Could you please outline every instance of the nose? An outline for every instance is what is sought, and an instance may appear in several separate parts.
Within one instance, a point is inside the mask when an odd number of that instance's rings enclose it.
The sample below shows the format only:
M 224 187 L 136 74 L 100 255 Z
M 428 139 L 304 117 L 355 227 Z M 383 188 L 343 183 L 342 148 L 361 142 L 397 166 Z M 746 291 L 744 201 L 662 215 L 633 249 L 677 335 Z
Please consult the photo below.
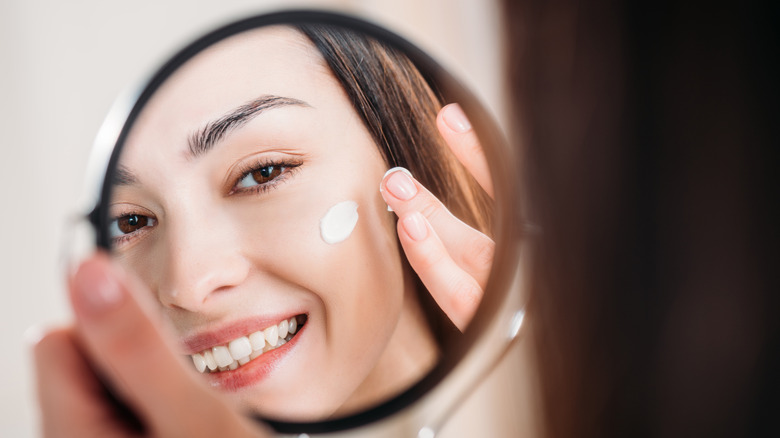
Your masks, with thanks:
M 189 215 L 179 218 L 172 218 L 166 225 L 164 244 L 168 246 L 163 252 L 167 255 L 158 268 L 162 270 L 158 287 L 158 297 L 163 306 L 182 309 L 193 312 L 202 312 L 215 294 L 228 293 L 246 279 L 250 270 L 250 263 L 242 254 L 236 229 L 225 217 L 222 221 L 212 213 L 208 216 L 196 215 Z

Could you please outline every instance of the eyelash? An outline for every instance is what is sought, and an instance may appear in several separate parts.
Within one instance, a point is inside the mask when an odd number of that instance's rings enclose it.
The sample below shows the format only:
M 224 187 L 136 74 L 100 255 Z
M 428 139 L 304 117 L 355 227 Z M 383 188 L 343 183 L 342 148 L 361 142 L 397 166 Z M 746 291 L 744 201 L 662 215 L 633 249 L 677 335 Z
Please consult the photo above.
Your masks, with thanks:
M 234 181 L 228 195 L 239 195 L 260 194 L 265 193 L 271 190 L 291 176 L 303 163 L 299 161 L 269 160 L 260 160 L 262 161 L 252 162 L 239 168 L 238 177 L 233 180 Z M 257 172 L 266 167 L 277 167 L 283 169 L 281 174 L 270 181 L 258 184 L 248 188 L 237 188 L 240 182 L 252 173 Z
M 285 180 L 303 164 L 299 161 L 268 160 L 264 161 L 253 162 L 240 168 L 239 175 L 235 180 L 228 195 L 245 195 L 266 193 L 274 188 Z M 146 226 L 138 230 L 133 232 L 112 237 L 113 245 L 117 247 L 126 244 L 135 239 L 140 237 L 151 228 L 157 225 L 157 219 L 150 215 L 144 213 L 133 211 L 127 211 L 116 215 L 111 221 L 111 227 L 117 221 L 130 216 L 142 216 L 152 221 L 154 225 Z M 277 167 L 282 169 L 281 174 L 270 181 L 266 183 L 259 183 L 251 187 L 238 189 L 236 188 L 240 182 L 250 174 L 268 167 Z

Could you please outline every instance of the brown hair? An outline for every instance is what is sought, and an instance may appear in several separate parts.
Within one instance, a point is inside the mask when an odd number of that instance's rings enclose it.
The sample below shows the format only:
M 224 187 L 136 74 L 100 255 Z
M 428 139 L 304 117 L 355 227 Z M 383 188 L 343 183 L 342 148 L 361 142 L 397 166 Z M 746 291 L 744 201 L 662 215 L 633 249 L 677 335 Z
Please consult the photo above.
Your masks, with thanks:
M 778 65 L 776 39 L 778 27 L 768 18 L 777 15 L 754 5 L 712 3 L 584 1 L 504 0 L 509 41 L 509 94 L 514 97 L 517 144 L 524 145 L 524 175 L 530 195 L 533 219 L 543 230 L 530 274 L 532 297 L 528 312 L 537 356 L 547 437 L 662 436 L 778 436 L 777 408 L 780 401 L 780 329 L 777 263 L 778 234 L 776 161 L 769 160 L 777 148 Z
M 492 201 L 450 151 L 437 130 L 436 119 L 442 103 L 411 60 L 398 50 L 363 33 L 336 26 L 320 24 L 301 24 L 296 27 L 313 42 L 348 96 L 373 138 L 389 167 L 401 166 L 409 169 L 416 179 L 436 196 L 458 218 L 486 234 L 490 234 L 492 214 Z
M 401 166 L 409 169 L 416 179 L 443 203 L 456 217 L 486 234 L 491 235 L 493 205 L 490 198 L 460 163 L 443 140 L 436 126 L 436 117 L 442 106 L 441 101 L 409 58 L 400 51 L 365 34 L 342 27 L 322 24 L 301 24 L 296 27 L 312 41 L 343 88 L 372 136 L 389 167 Z M 421 304 L 432 332 L 446 351 L 451 348 L 450 343 L 456 343 L 458 332 L 427 291 L 417 275 L 412 271 Z

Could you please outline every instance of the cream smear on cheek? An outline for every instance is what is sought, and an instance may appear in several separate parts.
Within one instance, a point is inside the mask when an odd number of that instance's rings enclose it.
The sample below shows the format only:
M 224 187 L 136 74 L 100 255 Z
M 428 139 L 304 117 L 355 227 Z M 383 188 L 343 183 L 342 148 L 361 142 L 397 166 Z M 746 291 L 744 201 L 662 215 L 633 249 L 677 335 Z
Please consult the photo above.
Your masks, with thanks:
M 326 213 L 320 221 L 320 231 L 321 237 L 327 244 L 335 244 L 343 241 L 349 237 L 353 231 L 358 221 L 358 215 L 357 211 L 358 205 L 355 201 L 343 201 L 332 206 Z

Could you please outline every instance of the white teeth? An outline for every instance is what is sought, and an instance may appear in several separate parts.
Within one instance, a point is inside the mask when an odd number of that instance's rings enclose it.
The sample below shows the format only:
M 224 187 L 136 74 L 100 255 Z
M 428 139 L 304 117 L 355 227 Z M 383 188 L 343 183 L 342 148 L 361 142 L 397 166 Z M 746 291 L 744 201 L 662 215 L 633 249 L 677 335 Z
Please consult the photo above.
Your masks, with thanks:
M 289 321 L 288 332 L 292 334 L 293 334 L 296 332 L 297 326 L 297 321 L 296 317 L 292 317 Z
M 218 366 L 211 351 L 210 350 L 206 350 L 203 352 L 203 356 L 205 360 L 206 364 L 210 371 L 213 371 L 218 368 Z
M 284 320 L 278 324 L 278 337 L 280 338 L 284 338 L 287 336 L 288 332 L 288 324 L 289 324 L 287 320 Z
M 190 355 L 194 365 L 199 373 L 234 370 L 265 353 L 289 342 L 297 330 L 298 326 L 296 317 L 291 317 L 263 330 L 252 333 L 247 336 L 243 336 L 231 341 L 226 345 L 218 346 Z
M 193 362 L 198 372 L 202 373 L 205 371 L 206 367 L 206 362 L 204 358 L 201 354 L 193 354 L 192 357 Z
M 247 337 L 241 337 L 232 341 L 228 344 L 228 348 L 233 359 L 237 360 L 241 358 L 249 356 L 252 351 L 252 347 L 250 342 Z
M 270 346 L 275 346 L 278 339 L 278 326 L 274 325 L 267 328 L 263 331 L 266 341 Z
M 249 335 L 249 340 L 253 351 L 262 350 L 265 344 L 265 339 L 263 331 L 259 331 L 253 333 Z
M 212 352 L 214 356 L 216 362 L 219 367 L 224 367 L 229 365 L 234 361 L 227 347 L 223 346 L 212 347 Z

